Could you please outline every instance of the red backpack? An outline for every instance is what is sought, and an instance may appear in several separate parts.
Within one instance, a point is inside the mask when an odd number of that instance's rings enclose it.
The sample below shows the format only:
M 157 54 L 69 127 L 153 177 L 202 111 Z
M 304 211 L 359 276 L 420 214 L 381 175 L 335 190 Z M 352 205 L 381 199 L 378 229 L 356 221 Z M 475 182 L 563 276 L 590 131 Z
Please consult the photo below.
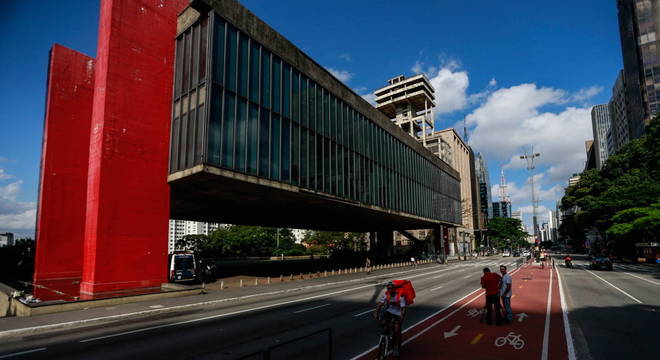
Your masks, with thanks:
M 396 301 L 397 303 L 402 295 L 406 301 L 406 305 L 413 305 L 416 294 L 411 281 L 407 280 L 392 280 L 393 283 L 396 289 L 397 294 Z M 386 301 L 388 304 L 390 300 L 390 296 L 389 292 L 386 292 Z

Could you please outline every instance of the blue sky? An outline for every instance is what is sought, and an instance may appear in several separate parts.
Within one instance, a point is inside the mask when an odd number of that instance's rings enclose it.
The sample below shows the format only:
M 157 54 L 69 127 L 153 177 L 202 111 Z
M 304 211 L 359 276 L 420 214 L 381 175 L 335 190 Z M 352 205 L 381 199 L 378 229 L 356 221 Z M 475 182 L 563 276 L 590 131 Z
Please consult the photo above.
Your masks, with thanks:
M 542 209 L 554 207 L 555 201 L 560 198 L 570 173 L 581 171 L 585 160 L 584 141 L 592 138 L 589 112 L 592 105 L 608 102 L 617 72 L 622 67 L 615 0 L 557 0 L 550 2 L 535 0 L 489 1 L 343 1 L 321 2 L 246 0 L 244 5 L 368 100 L 372 91 L 383 86 L 390 77 L 424 72 L 435 86 L 437 99 L 436 128 L 461 127 L 466 121 L 470 146 L 486 155 L 492 184 L 498 184 L 500 168 L 504 166 L 514 210 L 530 207 L 528 174 L 520 160 L 511 160 L 534 143 L 541 156 L 536 170 Z M 53 43 L 58 43 L 95 57 L 99 2 L 94 0 L 62 1 L 27 0 L 19 2 L 0 1 L 0 97 L 3 110 L 0 114 L 0 232 L 11 231 L 30 236 L 33 231 L 39 172 L 48 52 Z

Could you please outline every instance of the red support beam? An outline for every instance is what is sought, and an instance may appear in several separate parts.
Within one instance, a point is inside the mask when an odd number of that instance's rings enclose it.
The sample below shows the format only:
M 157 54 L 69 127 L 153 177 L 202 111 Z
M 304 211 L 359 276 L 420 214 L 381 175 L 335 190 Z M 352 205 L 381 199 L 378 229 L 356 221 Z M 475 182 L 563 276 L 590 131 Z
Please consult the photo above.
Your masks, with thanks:
M 102 0 L 101 7 L 91 131 L 83 271 L 83 278 L 80 288 L 82 297 L 91 297 L 133 290 L 156 289 L 168 278 L 166 269 L 169 208 L 169 188 L 167 182 L 174 51 L 177 15 L 186 6 L 186 1 L 140 0 Z
M 67 294 L 66 300 L 77 296 L 82 273 L 88 157 L 94 81 L 94 60 L 80 53 L 56 44 L 50 52 L 40 180 L 37 221 L 36 248 L 34 283 L 37 285 L 34 290 L 36 296 L 44 300 L 62 297 L 51 289 Z

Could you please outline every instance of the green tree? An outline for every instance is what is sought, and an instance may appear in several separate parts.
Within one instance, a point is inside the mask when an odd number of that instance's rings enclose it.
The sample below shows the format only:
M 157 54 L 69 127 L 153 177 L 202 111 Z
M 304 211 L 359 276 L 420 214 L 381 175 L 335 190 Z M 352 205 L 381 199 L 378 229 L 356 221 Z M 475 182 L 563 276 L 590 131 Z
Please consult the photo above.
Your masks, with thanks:
M 522 222 L 518 219 L 501 217 L 496 217 L 488 221 L 488 235 L 495 246 L 500 249 L 513 247 L 514 246 L 524 246 L 527 233 L 521 230 L 522 226 Z

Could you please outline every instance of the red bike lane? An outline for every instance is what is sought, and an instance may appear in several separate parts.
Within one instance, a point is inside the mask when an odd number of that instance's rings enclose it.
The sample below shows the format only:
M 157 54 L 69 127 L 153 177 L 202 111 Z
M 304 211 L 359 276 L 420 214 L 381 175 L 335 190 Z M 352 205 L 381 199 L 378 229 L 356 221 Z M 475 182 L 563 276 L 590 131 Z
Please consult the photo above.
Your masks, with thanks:
M 481 313 L 485 304 L 485 298 L 482 290 L 474 292 L 442 311 L 406 330 L 403 336 L 404 340 L 401 359 L 484 359 L 503 358 L 516 359 L 520 358 L 541 359 L 568 359 L 568 354 L 560 300 L 559 285 L 555 270 L 548 267 L 542 270 L 538 264 L 524 266 L 512 273 L 513 293 L 512 301 L 513 323 L 500 326 L 480 323 Z M 364 359 L 372 359 L 377 356 L 374 350 L 359 358 Z

